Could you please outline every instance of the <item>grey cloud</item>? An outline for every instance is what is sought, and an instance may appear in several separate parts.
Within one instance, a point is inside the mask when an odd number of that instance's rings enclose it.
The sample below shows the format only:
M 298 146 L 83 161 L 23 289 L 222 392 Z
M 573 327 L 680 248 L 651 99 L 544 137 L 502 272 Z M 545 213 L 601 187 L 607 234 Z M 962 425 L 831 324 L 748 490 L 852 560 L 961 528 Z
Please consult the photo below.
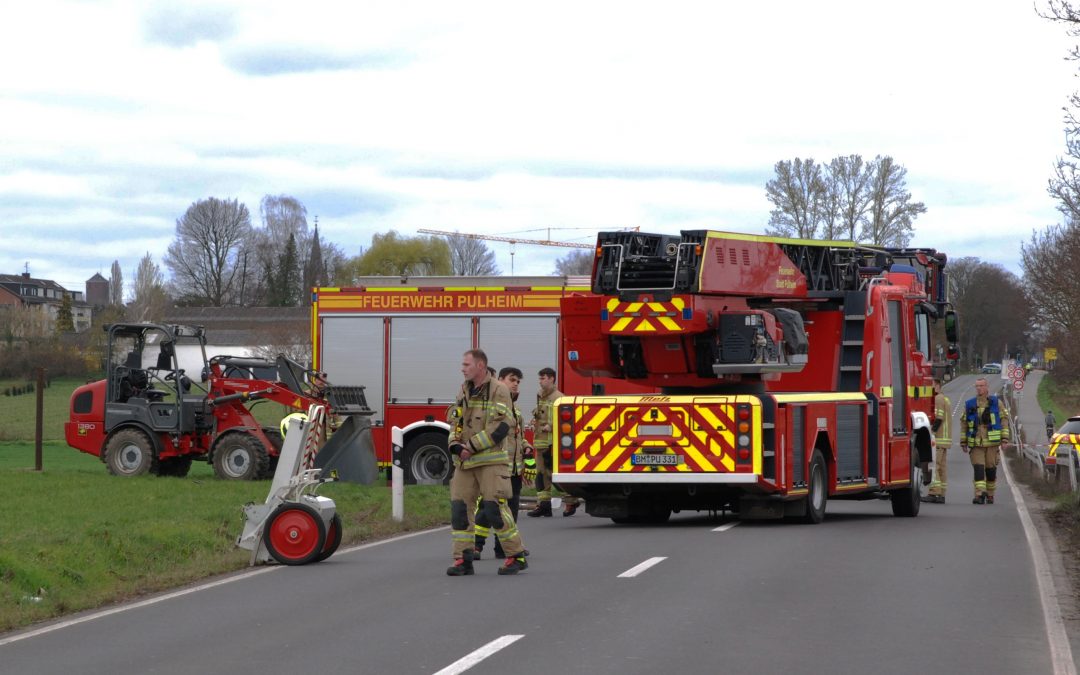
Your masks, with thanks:
M 148 41 L 178 48 L 191 46 L 201 41 L 219 42 L 227 39 L 234 35 L 237 28 L 235 16 L 229 8 L 196 3 L 178 3 L 174 5 L 157 6 L 146 14 L 143 19 L 144 32 Z
M 322 71 L 385 69 L 399 67 L 407 63 L 408 59 L 404 54 L 389 52 L 337 53 L 298 45 L 263 48 L 240 48 L 227 51 L 223 56 L 227 66 L 244 74 L 258 76 L 269 76 Z

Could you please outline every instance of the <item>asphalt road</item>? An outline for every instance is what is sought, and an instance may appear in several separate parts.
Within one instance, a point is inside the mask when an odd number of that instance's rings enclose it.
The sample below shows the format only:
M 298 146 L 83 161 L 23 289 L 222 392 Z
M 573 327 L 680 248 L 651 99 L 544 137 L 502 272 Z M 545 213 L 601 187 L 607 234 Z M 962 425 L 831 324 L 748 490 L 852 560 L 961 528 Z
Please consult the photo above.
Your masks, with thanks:
M 294 672 L 339 673 L 436 673 L 507 635 L 500 649 L 468 672 L 524 675 L 560 673 L 1022 673 L 1053 673 L 1031 554 L 1006 479 L 1000 477 L 997 505 L 971 505 L 970 465 L 959 451 L 950 453 L 950 485 L 947 505 L 924 504 L 919 518 L 894 518 L 887 501 L 829 502 L 825 522 L 819 525 L 717 520 L 696 514 L 677 514 L 667 526 L 620 526 L 584 515 L 520 520 L 531 568 L 517 577 L 496 576 L 497 560 L 481 560 L 473 577 L 447 578 L 450 544 L 448 528 L 336 554 L 324 563 L 298 568 L 274 568 L 221 584 L 11 641 L 20 634 L 0 636 L 0 673 L 228 673 L 238 675 Z M 971 382 L 964 377 L 946 387 L 955 405 L 968 394 Z M 634 576 L 619 576 L 654 558 L 663 558 Z

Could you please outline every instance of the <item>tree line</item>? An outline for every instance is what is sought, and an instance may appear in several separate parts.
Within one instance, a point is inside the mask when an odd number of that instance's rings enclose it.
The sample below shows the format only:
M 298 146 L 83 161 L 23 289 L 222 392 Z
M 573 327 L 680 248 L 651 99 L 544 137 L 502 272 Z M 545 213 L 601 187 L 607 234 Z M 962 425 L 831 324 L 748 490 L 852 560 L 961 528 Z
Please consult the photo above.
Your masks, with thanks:
M 369 247 L 350 257 L 341 246 L 326 239 L 318 229 L 317 217 L 313 226 L 309 226 L 307 209 L 301 201 L 289 195 L 265 195 L 260 203 L 258 225 L 246 205 L 236 199 L 206 198 L 194 201 L 176 221 L 174 236 L 159 266 L 148 252 L 139 262 L 125 303 L 124 281 L 119 262 L 114 260 L 110 276 L 110 307 L 113 320 L 158 321 L 169 304 L 188 306 L 297 306 L 310 303 L 310 288 L 321 286 L 350 286 L 363 276 L 477 276 L 501 274 L 493 252 L 483 241 L 462 234 L 449 236 L 405 236 L 393 231 L 374 234 Z M 575 251 L 557 261 L 554 274 L 589 274 L 592 258 L 588 253 Z

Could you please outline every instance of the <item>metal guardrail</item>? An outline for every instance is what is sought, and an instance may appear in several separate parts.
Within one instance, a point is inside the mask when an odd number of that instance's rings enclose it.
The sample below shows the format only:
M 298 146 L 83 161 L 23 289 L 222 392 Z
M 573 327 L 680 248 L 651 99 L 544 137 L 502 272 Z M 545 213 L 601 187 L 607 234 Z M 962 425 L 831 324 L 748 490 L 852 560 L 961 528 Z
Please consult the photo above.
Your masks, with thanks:
M 1055 483 L 1064 488 L 1067 483 L 1071 492 L 1076 492 L 1080 486 L 1080 462 L 1077 457 L 1077 450 L 1070 445 L 1068 452 L 1057 454 L 1053 464 L 1047 463 L 1047 456 L 1038 449 L 1046 446 L 1041 443 L 1028 443 L 1025 438 L 1023 421 L 1014 411 L 1018 412 L 1020 407 L 1014 390 L 1007 388 L 1003 397 L 1008 407 L 1011 424 L 1011 436 L 1015 441 L 1021 457 L 1032 465 L 1043 477 L 1045 481 Z M 1045 430 L 1041 426 L 1037 432 L 1041 433 Z

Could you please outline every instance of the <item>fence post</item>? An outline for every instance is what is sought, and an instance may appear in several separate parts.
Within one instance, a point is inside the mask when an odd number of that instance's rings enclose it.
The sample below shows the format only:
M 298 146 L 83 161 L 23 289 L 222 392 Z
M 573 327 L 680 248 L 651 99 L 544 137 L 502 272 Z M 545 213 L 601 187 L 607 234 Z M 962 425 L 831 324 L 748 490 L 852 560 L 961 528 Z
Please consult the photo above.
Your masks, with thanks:
M 45 368 L 39 366 L 36 370 L 37 377 L 36 392 L 36 410 L 35 433 L 35 471 L 41 472 L 43 469 L 43 400 L 45 381 Z
M 402 465 L 403 433 L 402 429 L 396 426 L 391 429 L 392 448 L 391 484 L 392 492 L 392 516 L 395 521 L 402 522 L 404 518 L 404 473 Z

